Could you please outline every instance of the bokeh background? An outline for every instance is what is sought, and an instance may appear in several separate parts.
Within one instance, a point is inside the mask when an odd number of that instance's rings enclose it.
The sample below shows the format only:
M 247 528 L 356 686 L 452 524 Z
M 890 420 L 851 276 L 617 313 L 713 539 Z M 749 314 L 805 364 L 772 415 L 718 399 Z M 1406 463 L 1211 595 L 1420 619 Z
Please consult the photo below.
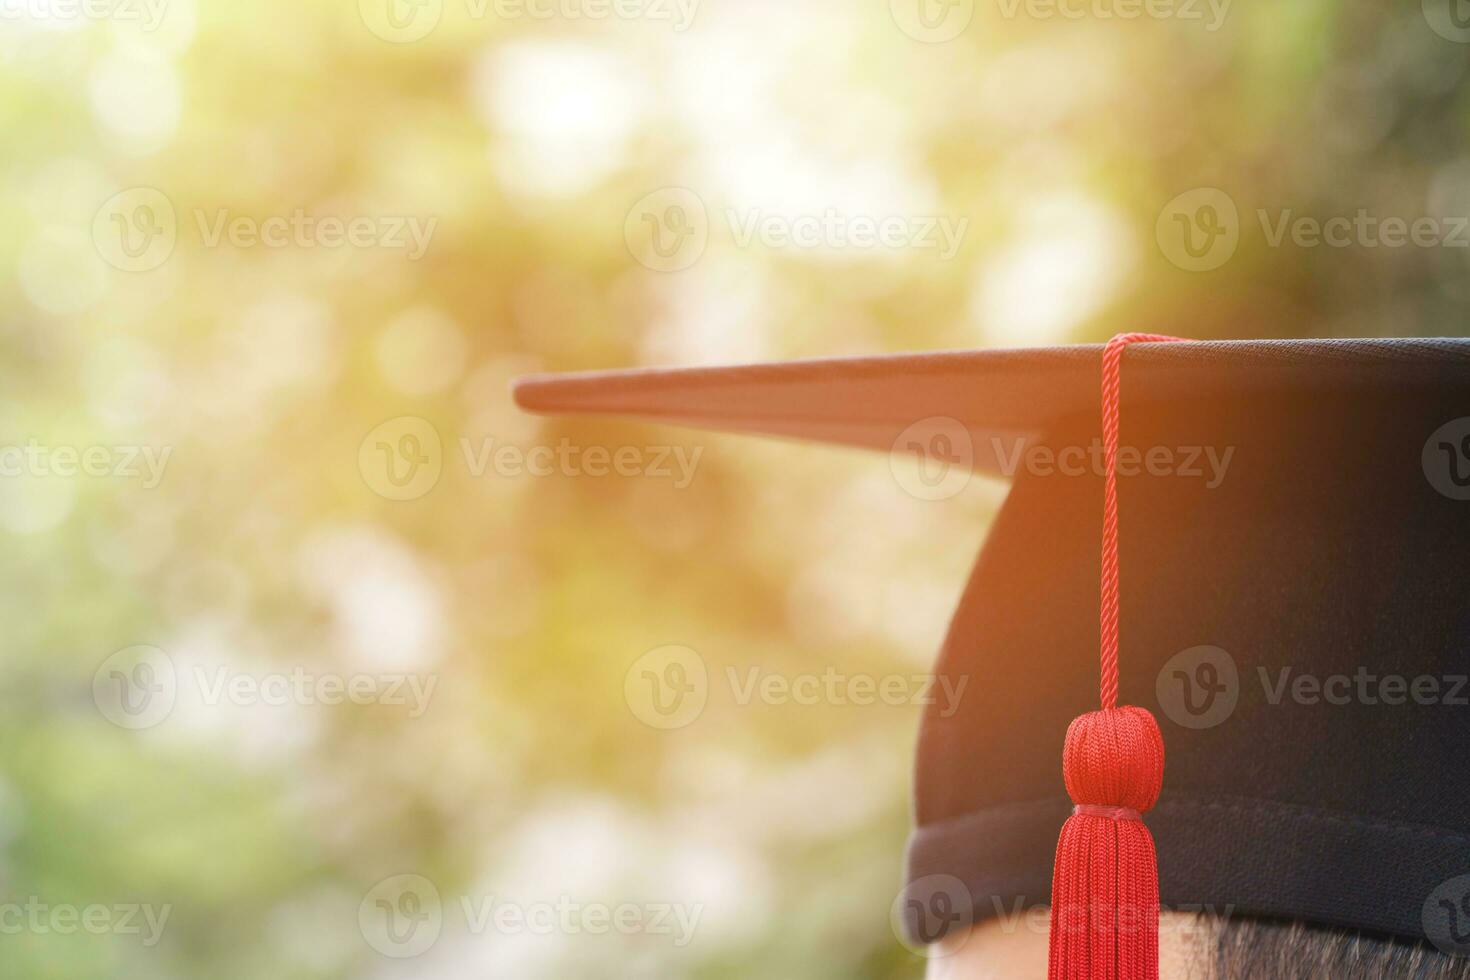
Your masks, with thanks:
M 1456 0 L 1401 4 L 954 0 L 587 0 L 0 0 L 0 519 L 5 678 L 0 727 L 0 976 L 34 978 L 915 978 L 924 964 L 890 929 L 908 823 L 908 769 L 920 707 L 851 697 L 742 696 L 729 677 L 894 679 L 915 693 L 1005 486 L 976 478 L 937 495 L 900 459 L 608 421 L 536 419 L 514 409 L 507 386 L 523 372 L 1094 341 L 1125 329 L 1214 337 L 1460 334 L 1470 305 L 1469 25 Z M 678 681 L 691 653 L 705 673 L 699 708 L 670 722 L 638 699 L 646 671 Z M 1358 214 L 1424 224 L 1420 240 L 1394 246 L 1359 220 L 1337 245 L 1268 230 Z M 690 935 L 659 928 L 659 908 L 698 916 Z M 897 230 L 885 245 L 855 243 L 864 220 Z M 331 704 L 332 685 L 358 681 L 372 696 Z M 622 473 L 581 454 L 631 452 Z M 516 918 L 572 907 L 549 928 Z M 698 456 L 688 480 L 658 462 Z M 964 229 L 943 249 L 925 228 Z

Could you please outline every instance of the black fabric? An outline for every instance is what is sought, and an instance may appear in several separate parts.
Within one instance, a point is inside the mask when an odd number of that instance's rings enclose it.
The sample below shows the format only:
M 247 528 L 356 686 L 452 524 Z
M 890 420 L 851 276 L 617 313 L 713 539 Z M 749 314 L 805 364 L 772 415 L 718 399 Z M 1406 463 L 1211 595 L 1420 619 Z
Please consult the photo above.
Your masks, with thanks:
M 1193 394 L 1124 358 L 1122 436 L 1125 447 L 1235 447 L 1219 487 L 1180 474 L 1121 477 L 1121 701 L 1153 710 L 1164 734 L 1167 760 L 1162 801 L 1147 818 L 1159 848 L 1161 897 L 1166 907 L 1280 916 L 1419 939 L 1426 937 L 1425 904 L 1442 884 L 1470 871 L 1470 688 L 1449 689 L 1470 670 L 1470 503 L 1440 493 L 1420 462 L 1425 443 L 1442 425 L 1470 413 L 1464 343 L 1445 343 L 1439 371 L 1421 364 L 1412 375 L 1363 366 L 1326 384 L 1311 363 L 1278 364 L 1275 370 L 1298 373 L 1273 390 L 1196 389 Z M 1061 742 L 1070 719 L 1097 706 L 1100 478 L 1030 472 L 1023 466 L 982 553 L 946 641 L 939 672 L 971 680 L 952 718 L 931 709 L 921 731 L 908 879 L 918 895 L 928 875 L 954 875 L 966 885 L 976 920 L 1047 902 L 1056 836 L 1069 809 L 1061 777 Z M 1213 727 L 1186 728 L 1160 704 L 1159 673 L 1176 654 L 1205 644 L 1226 650 L 1239 671 L 1235 710 Z M 1338 674 L 1437 678 L 1436 703 L 1371 703 L 1354 692 L 1345 704 L 1299 702 L 1288 691 L 1271 703 L 1283 669 L 1324 680 Z M 1091 410 L 1054 424 L 1044 441 L 1051 450 L 1090 445 L 1099 427 Z
M 974 467 L 993 474 L 1006 471 L 990 448 L 992 438 L 1048 432 L 1059 418 L 1099 412 L 1099 346 L 930 352 L 687 369 L 644 369 L 519 378 L 513 391 L 519 405 L 534 412 L 612 414 L 702 427 L 852 445 L 890 452 L 920 420 L 951 419 L 964 426 L 974 444 Z M 1388 386 L 1439 385 L 1470 377 L 1470 345 L 1461 339 L 1367 339 L 1220 341 L 1141 344 L 1128 349 L 1129 383 L 1161 399 L 1188 398 L 1207 393 L 1229 393 L 1240 399 L 1290 390 L 1303 394 Z

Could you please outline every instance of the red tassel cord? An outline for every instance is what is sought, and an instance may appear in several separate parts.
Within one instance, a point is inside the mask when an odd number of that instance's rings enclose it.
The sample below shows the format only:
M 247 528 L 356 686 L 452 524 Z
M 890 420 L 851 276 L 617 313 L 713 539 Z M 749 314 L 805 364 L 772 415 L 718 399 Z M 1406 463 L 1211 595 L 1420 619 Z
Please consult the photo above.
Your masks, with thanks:
M 1116 474 L 1118 444 L 1121 360 L 1125 346 L 1138 342 L 1167 342 L 1181 338 L 1136 333 L 1117 335 L 1105 347 L 1102 362 L 1102 420 L 1105 466 L 1101 575 L 1100 710 L 1082 715 L 1070 724 L 1065 741 L 1063 766 L 1066 788 L 1076 807 L 1061 832 L 1054 865 L 1049 980 L 1158 980 L 1158 873 L 1153 839 L 1140 816 L 1154 805 L 1162 787 L 1164 748 L 1155 718 L 1146 709 L 1117 705 L 1119 628 L 1118 512 Z

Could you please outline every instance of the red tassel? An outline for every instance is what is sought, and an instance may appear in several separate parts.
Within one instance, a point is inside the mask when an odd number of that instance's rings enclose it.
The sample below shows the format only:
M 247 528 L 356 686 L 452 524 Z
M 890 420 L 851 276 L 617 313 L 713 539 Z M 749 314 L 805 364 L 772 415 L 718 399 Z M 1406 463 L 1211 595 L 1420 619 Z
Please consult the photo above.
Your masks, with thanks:
M 1155 805 L 1162 786 L 1164 750 L 1157 722 L 1147 710 L 1131 706 L 1117 707 L 1119 577 L 1116 472 L 1121 361 L 1123 350 L 1130 342 L 1179 340 L 1145 333 L 1114 336 L 1103 352 L 1102 419 L 1105 456 L 1104 505 L 1101 580 L 1101 710 L 1080 716 L 1069 725 L 1062 762 L 1067 789 L 1076 807 L 1062 829 L 1054 863 L 1049 980 L 1158 980 L 1159 903 L 1157 862 L 1153 840 L 1140 815 Z
M 1054 866 L 1049 977 L 1053 980 L 1158 980 L 1158 935 L 1159 905 L 1157 866 L 1153 839 L 1139 816 L 1154 806 L 1161 788 L 1164 763 L 1162 738 L 1152 714 L 1138 707 L 1122 707 L 1084 714 L 1070 724 L 1063 755 L 1066 786 L 1076 808 L 1062 829 Z

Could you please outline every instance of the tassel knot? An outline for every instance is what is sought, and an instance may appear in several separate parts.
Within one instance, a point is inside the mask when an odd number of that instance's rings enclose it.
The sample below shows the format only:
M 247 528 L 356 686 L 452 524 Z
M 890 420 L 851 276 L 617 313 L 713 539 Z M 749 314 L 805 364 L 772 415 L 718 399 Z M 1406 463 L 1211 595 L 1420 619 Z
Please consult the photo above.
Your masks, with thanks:
M 1144 813 L 1153 807 L 1161 791 L 1164 766 L 1164 751 L 1161 733 L 1153 716 L 1145 709 L 1129 706 L 1090 712 L 1076 718 L 1068 728 L 1063 755 L 1063 766 L 1066 788 L 1073 802 L 1081 806 L 1113 807 Z

